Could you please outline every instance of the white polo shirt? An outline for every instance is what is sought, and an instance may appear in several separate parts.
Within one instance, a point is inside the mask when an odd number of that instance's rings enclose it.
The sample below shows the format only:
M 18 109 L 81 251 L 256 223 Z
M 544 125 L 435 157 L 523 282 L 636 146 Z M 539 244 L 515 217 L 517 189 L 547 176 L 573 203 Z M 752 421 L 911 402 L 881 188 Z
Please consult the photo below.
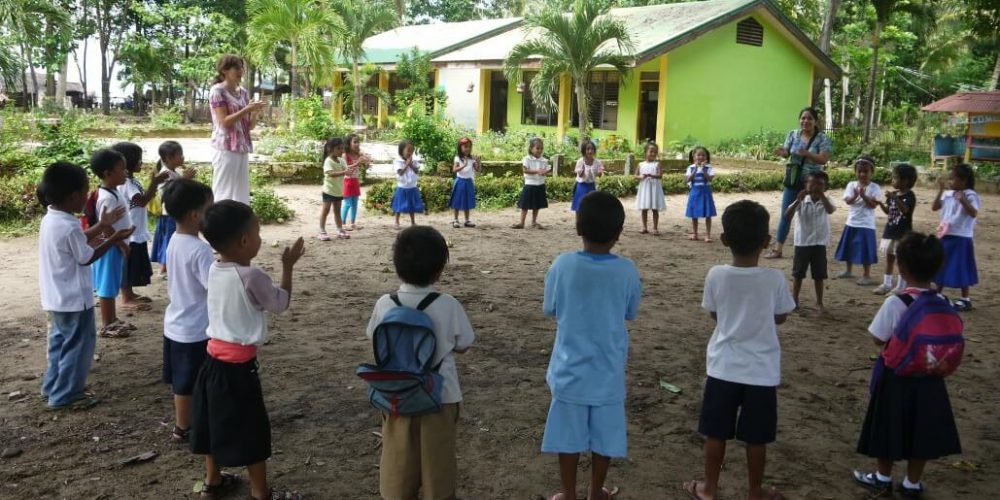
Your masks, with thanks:
M 530 155 L 524 157 L 522 163 L 523 167 L 528 169 L 549 171 L 551 168 L 547 159 L 543 157 L 536 158 Z M 526 185 L 544 185 L 546 181 L 545 179 L 545 175 L 524 173 L 524 181 Z
M 462 169 L 456 173 L 457 178 L 472 179 L 476 176 L 475 165 L 476 161 L 473 157 L 468 157 L 463 160 L 456 156 L 454 158 L 453 164 L 458 165 L 462 165 Z
M 169 302 L 165 312 L 163 329 L 164 336 L 176 342 L 190 343 L 208 340 L 207 330 L 209 325 L 207 302 L 208 286 L 210 270 L 215 260 L 211 247 L 197 236 L 179 233 L 175 233 L 169 242 L 166 254 L 167 267 L 171 270 L 170 278 L 167 283 Z
M 87 239 L 82 230 L 79 219 L 72 214 L 54 208 L 50 206 L 41 223 L 39 235 L 39 281 L 42 310 L 52 312 L 80 312 L 94 307 L 92 272 L 88 265 L 95 251 L 87 244 Z
M 824 204 L 818 200 L 814 201 L 811 195 L 807 195 L 798 206 L 796 212 L 795 223 L 794 246 L 798 247 L 807 246 L 827 246 L 830 241 L 830 226 L 829 215 Z
M 853 203 L 849 204 L 849 210 L 847 219 L 845 225 L 857 228 L 861 228 L 876 229 L 876 216 L 874 208 L 868 206 L 862 198 L 858 196 Z M 877 184 L 871 181 L 866 187 L 865 192 L 868 197 L 877 200 L 882 200 L 882 192 L 881 187 Z M 845 188 L 843 194 L 843 199 L 845 203 L 853 196 L 859 185 L 858 181 L 851 181 Z
M 412 168 L 408 168 L 401 174 L 397 174 L 397 186 L 404 189 L 415 188 L 417 187 L 418 175 Z M 393 163 L 393 167 L 396 172 L 403 168 L 408 163 L 402 158 L 396 158 Z M 421 170 L 421 163 L 415 159 L 411 159 L 410 164 L 416 166 L 416 170 Z
M 145 191 L 140 182 L 133 177 L 131 177 L 126 180 L 125 184 L 118 186 L 117 191 L 123 197 L 129 208 L 129 216 L 135 226 L 135 230 L 128 241 L 131 243 L 147 243 L 151 238 L 148 226 L 147 206 L 135 205 L 135 197 L 144 195 Z
M 954 196 L 955 190 L 947 190 L 942 193 L 941 198 L 942 202 L 941 215 L 941 221 L 949 224 L 947 234 L 950 235 L 971 238 L 974 236 L 974 230 L 978 220 L 968 215 L 962 205 Z M 970 189 L 965 189 L 964 193 L 969 203 L 978 210 L 981 208 L 981 202 L 977 193 Z
M 95 211 L 98 221 L 106 208 L 109 213 L 113 212 L 119 207 L 125 208 L 125 214 L 116 222 L 112 226 L 115 231 L 127 229 L 132 225 L 128 202 L 122 194 L 116 189 L 109 189 L 102 186 L 98 188 L 98 195 Z

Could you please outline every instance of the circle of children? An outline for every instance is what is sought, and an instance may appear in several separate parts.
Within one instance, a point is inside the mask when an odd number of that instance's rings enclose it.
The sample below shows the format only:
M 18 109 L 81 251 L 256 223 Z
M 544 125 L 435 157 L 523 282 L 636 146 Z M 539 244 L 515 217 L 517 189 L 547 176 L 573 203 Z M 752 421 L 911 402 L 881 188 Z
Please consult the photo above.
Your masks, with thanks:
M 281 313 L 290 306 L 293 267 L 305 251 L 302 237 L 284 251 L 279 285 L 251 263 L 261 246 L 260 225 L 250 206 L 229 200 L 214 202 L 211 188 L 192 179 L 179 144 L 169 141 L 160 146 L 158 167 L 144 188 L 136 176 L 141 170 L 142 149 L 128 142 L 95 152 L 89 165 L 101 184 L 91 195 L 85 170 L 63 161 L 48 167 L 37 192 L 48 211 L 41 224 L 39 243 L 42 308 L 49 313 L 48 362 L 41 391 L 50 409 L 87 408 L 98 402 L 85 388 L 97 337 L 125 337 L 135 328 L 116 317 L 116 298 L 121 290 L 121 308 L 149 310 L 149 301 L 133 289 L 150 283 L 152 272 L 147 246 L 147 209 L 161 213 L 153 240 L 152 259 L 168 272 L 168 302 L 163 323 L 163 380 L 172 387 L 176 412 L 172 438 L 206 458 L 200 497 L 215 498 L 240 484 L 241 476 L 220 469 L 247 466 L 251 498 L 301 498 L 300 493 L 273 489 L 266 480 L 266 461 L 271 455 L 270 427 L 257 370 L 257 350 L 266 337 L 265 312 Z M 980 202 L 969 165 L 958 165 L 943 179 L 931 209 L 942 214 L 936 234 L 912 232 L 916 170 L 907 164 L 893 167 L 891 192 L 872 182 L 874 160 L 861 156 L 853 166 L 857 177 L 842 193 L 849 214 L 835 257 L 847 265 L 840 278 L 850 278 L 854 264 L 865 269 L 859 285 L 867 285 L 879 252 L 887 258 L 885 280 L 874 292 L 889 295 L 868 328 L 877 344 L 885 346 L 872 377 L 870 401 L 856 450 L 876 460 L 875 470 L 855 470 L 854 480 L 878 493 L 921 494 L 925 461 L 961 451 L 944 377 L 956 368 L 962 353 L 962 322 L 954 311 L 970 309 L 969 287 L 977 283 L 973 234 Z M 471 323 L 457 299 L 432 289 L 448 261 L 449 245 L 436 229 L 412 224 L 424 208 L 416 180 L 421 167 L 411 141 L 401 141 L 395 163 L 398 185 L 392 204 L 397 230 L 401 214 L 408 214 L 412 226 L 398 233 L 392 252 L 400 289 L 377 300 L 366 332 L 375 347 L 375 362 L 358 367 L 358 374 L 368 382 L 370 402 L 382 412 L 381 496 L 390 499 L 454 499 L 456 492 L 456 430 L 461 396 L 454 353 L 464 353 L 475 340 Z M 766 444 L 776 440 L 780 350 L 776 329 L 797 306 L 802 281 L 810 268 L 821 313 L 831 215 L 839 204 L 828 197 L 826 172 L 809 173 L 784 215 L 796 225 L 792 293 L 781 271 L 758 265 L 763 250 L 770 244 L 768 211 L 749 199 L 727 206 L 722 216 L 722 243 L 732 251 L 732 264 L 712 267 L 706 276 L 702 306 L 717 323 L 707 346 L 707 372 L 698 430 L 706 437 L 704 478 L 684 483 L 678 492 L 696 500 L 715 497 L 727 442 L 734 438 L 747 444 L 748 498 L 780 498 L 780 492 L 762 485 Z M 547 375 L 552 399 L 540 449 L 558 455 L 562 490 L 551 499 L 574 500 L 579 453 L 593 453 L 587 499 L 610 498 L 616 491 L 604 486 L 611 459 L 626 456 L 625 370 L 629 340 L 625 322 L 636 318 L 642 291 L 638 270 L 630 260 L 611 253 L 624 228 L 625 212 L 619 200 L 594 188 L 604 170 L 593 143 L 585 140 L 575 169 L 578 183 L 572 204 L 583 249 L 556 257 L 544 280 L 543 311 L 558 323 Z M 319 240 L 329 240 L 324 223 L 333 208 L 339 240 L 357 228 L 358 172 L 372 161 L 360 152 L 360 138 L 352 135 L 325 142 Z M 546 208 L 545 179 L 551 172 L 541 139 L 531 139 L 523 164 L 524 187 L 519 200 L 520 218 L 513 228 L 524 228 L 528 211 L 535 229 L 540 209 Z M 698 217 L 706 220 L 704 241 L 711 241 L 713 171 L 706 148 L 692 150 L 687 175 L 691 189 L 686 215 L 694 221 L 692 239 L 698 239 Z M 454 162 L 453 227 L 470 227 L 479 161 L 468 138 L 460 140 Z M 643 233 L 649 233 L 647 214 L 652 211 L 652 234 L 658 234 L 659 211 L 666 208 L 656 145 L 650 143 L 636 172 Z M 876 208 L 888 214 L 880 251 L 876 248 Z M 939 294 L 942 287 L 961 288 L 961 298 L 951 304 Z M 908 461 L 901 482 L 892 482 L 893 462 Z M 100 303 L 102 327 L 96 332 L 94 290 Z M 75 215 L 83 211 L 91 224 L 85 230 Z

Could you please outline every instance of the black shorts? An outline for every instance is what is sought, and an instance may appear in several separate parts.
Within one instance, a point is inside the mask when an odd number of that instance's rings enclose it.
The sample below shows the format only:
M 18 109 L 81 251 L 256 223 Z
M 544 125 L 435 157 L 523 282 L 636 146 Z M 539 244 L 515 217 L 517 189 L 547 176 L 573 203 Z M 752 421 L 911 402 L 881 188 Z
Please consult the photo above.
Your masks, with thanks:
M 724 440 L 729 440 L 735 438 L 748 444 L 764 444 L 774 442 L 776 438 L 777 414 L 776 387 L 756 386 L 725 381 L 707 376 L 699 422 L 698 432 L 707 437 Z
M 344 199 L 343 196 L 336 196 L 330 195 L 323 191 L 322 196 L 322 201 L 325 202 L 332 202 L 341 201 Z
M 199 371 L 207 355 L 207 339 L 199 342 L 185 343 L 174 341 L 164 336 L 163 349 L 163 383 L 172 385 L 172 394 L 182 396 L 188 396 L 192 395 L 195 382 Z
M 123 285 L 133 287 L 147 286 L 151 283 L 152 269 L 148 248 L 146 243 L 134 243 L 129 243 L 130 254 L 125 261 L 125 266 L 123 274 Z
M 199 373 L 195 385 L 192 406 L 192 424 L 190 438 L 190 448 L 193 454 L 211 454 L 220 467 L 240 467 L 263 462 L 271 456 L 271 436 L 269 419 L 263 400 L 256 359 L 243 363 L 228 363 L 208 356 Z
M 807 269 L 811 269 L 811 278 L 814 280 L 824 280 L 828 278 L 826 248 L 826 246 L 820 245 L 814 246 L 794 246 L 794 252 L 792 274 L 793 278 L 800 279 L 805 279 Z

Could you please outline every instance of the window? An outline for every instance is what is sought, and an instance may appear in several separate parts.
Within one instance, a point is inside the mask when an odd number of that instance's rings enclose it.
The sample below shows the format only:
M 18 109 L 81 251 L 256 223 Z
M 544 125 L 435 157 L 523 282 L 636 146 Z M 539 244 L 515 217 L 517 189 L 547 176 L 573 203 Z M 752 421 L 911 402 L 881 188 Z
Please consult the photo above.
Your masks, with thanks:
M 751 17 L 737 23 L 737 32 L 736 43 L 760 47 L 763 42 L 763 28 L 761 24 Z
M 526 73 L 524 75 L 524 88 L 522 94 L 522 118 L 521 123 L 525 125 L 537 125 L 556 126 L 558 121 L 558 112 L 556 105 L 551 111 L 547 111 L 537 106 L 534 102 L 530 87 L 531 80 L 536 74 L 536 72 Z M 553 100 L 557 103 L 559 102 L 558 85 L 557 89 L 553 96 Z
M 589 118 L 593 129 L 617 130 L 617 117 L 619 100 L 619 74 L 614 71 L 596 71 L 589 74 L 588 90 L 590 95 L 590 101 Z M 577 110 L 577 104 L 574 93 L 572 108 L 573 117 L 572 122 L 573 126 L 579 126 L 579 114 Z

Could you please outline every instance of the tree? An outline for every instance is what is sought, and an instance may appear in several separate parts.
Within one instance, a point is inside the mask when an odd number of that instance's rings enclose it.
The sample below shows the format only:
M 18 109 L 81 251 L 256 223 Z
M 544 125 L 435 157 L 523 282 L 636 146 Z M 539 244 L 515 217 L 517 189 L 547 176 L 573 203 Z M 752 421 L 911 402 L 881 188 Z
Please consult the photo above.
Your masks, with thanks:
M 364 55 L 363 44 L 364 40 L 381 32 L 391 29 L 396 26 L 396 19 L 393 15 L 393 7 L 385 0 L 341 0 L 332 4 L 332 9 L 344 22 L 344 28 L 338 50 L 342 59 L 351 64 L 351 88 L 353 92 L 350 101 L 354 125 L 363 126 L 362 106 L 367 79 L 362 79 L 361 65 Z
M 527 16 L 525 23 L 531 36 L 513 47 L 504 63 L 504 72 L 509 80 L 520 81 L 522 74 L 521 67 L 527 62 L 536 58 L 540 61 L 538 72 L 531 81 L 530 90 L 536 104 L 551 110 L 556 104 L 552 97 L 558 88 L 562 75 L 569 75 L 573 80 L 579 116 L 579 135 L 581 141 L 588 137 L 590 98 L 588 90 L 589 74 L 599 66 L 611 66 L 624 78 L 631 62 L 631 54 L 634 48 L 629 32 L 622 22 L 607 15 L 608 7 L 602 8 L 587 0 L 575 0 L 571 12 L 565 14 L 560 10 L 550 7 Z
M 129 13 L 129 6 L 127 0 L 94 0 L 96 30 L 101 53 L 101 104 L 102 114 L 110 115 L 110 92 L 111 78 L 119 58 L 123 40 L 128 24 L 122 21 Z
M 987 85 L 987 90 L 996 90 L 1000 81 L 1000 4 L 995 0 L 966 0 L 967 7 L 966 11 L 973 33 L 983 45 L 985 53 L 989 53 L 992 49 L 992 54 L 995 59 L 993 70 Z
M 405 109 L 415 103 L 422 105 L 425 109 L 435 102 L 444 103 L 446 99 L 446 92 L 434 88 L 429 78 L 433 71 L 430 53 L 421 53 L 415 46 L 409 54 L 402 54 L 396 66 L 396 75 L 401 80 L 402 86 L 396 93 L 394 97 L 397 109 Z

